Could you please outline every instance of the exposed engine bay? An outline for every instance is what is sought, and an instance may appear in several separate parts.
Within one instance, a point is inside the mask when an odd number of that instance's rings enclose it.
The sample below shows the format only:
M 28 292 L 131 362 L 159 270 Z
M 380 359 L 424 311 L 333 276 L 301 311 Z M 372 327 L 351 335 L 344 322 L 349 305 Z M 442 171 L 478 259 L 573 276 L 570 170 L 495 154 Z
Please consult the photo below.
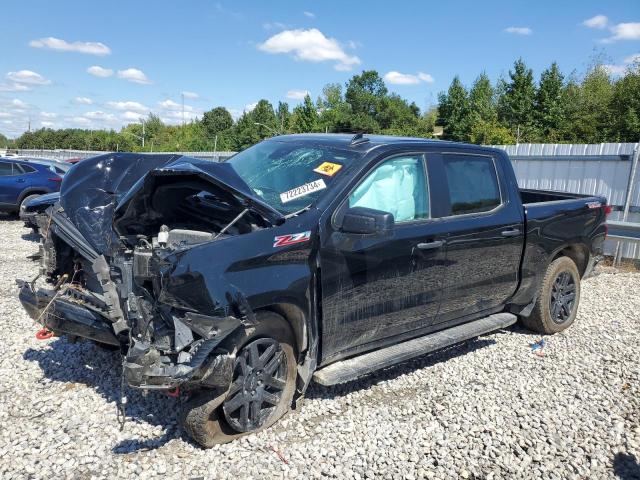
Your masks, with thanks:
M 76 208 L 69 203 L 74 191 L 46 210 L 46 224 L 38 256 L 41 266 L 39 278 L 29 282 L 19 280 L 21 301 L 30 315 L 51 332 L 84 338 L 120 347 L 124 355 L 123 374 L 129 386 L 150 389 L 167 389 L 195 383 L 211 387 L 228 386 L 232 372 L 232 353 L 220 344 L 242 325 L 249 325 L 255 320 L 245 296 L 220 276 L 215 285 L 180 259 L 195 247 L 205 248 L 229 238 L 261 230 L 280 221 L 279 214 L 249 196 L 237 185 L 220 164 L 211 166 L 223 172 L 212 179 L 190 162 L 173 166 L 153 170 L 119 198 L 116 191 L 105 197 L 102 184 L 98 204 Z M 205 253 L 198 258 L 215 263 L 215 258 Z

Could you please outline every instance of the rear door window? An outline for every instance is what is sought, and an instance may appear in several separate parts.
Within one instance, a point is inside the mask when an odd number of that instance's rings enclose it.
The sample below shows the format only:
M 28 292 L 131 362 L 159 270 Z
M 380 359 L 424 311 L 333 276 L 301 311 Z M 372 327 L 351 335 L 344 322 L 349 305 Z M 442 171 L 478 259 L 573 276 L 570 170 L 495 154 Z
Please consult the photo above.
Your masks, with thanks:
M 501 204 L 501 198 L 495 164 L 493 158 L 485 156 L 460 154 L 444 154 L 443 159 L 449 193 L 452 215 L 457 215 L 486 212 L 492 210 Z
M 12 163 L 2 162 L 0 162 L 0 176 L 9 176 L 13 175 Z

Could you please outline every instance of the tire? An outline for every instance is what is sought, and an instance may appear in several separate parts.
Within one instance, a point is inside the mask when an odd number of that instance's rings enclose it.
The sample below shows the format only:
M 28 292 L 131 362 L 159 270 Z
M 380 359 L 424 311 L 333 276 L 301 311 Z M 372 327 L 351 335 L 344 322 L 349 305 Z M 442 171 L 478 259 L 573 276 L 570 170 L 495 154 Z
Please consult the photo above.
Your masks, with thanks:
M 577 266 L 571 258 L 562 256 L 550 263 L 541 284 L 533 311 L 529 317 L 521 317 L 521 321 L 525 327 L 533 331 L 544 334 L 553 334 L 563 331 L 573 324 L 575 320 L 580 298 L 580 276 Z
M 257 325 L 245 329 L 234 348 L 236 360 L 232 383 L 225 392 L 217 396 L 214 391 L 203 390 L 195 394 L 185 403 L 181 413 L 181 423 L 183 428 L 194 441 L 206 448 L 210 448 L 217 444 L 226 443 L 242 436 L 268 428 L 290 410 L 296 385 L 297 367 L 294 336 L 288 323 L 278 314 L 268 311 L 256 312 Z M 271 403 L 262 399 L 263 392 L 273 401 L 272 387 L 266 382 L 262 383 L 261 369 L 256 370 L 246 366 L 253 347 L 262 352 L 259 358 L 266 355 L 267 349 L 273 345 L 275 350 L 273 358 L 280 357 L 273 378 L 269 378 L 269 382 L 277 381 L 282 387 L 276 395 L 280 397 L 277 403 L 260 411 L 260 422 L 252 424 L 239 424 L 236 418 L 236 412 L 250 409 L 257 403 L 259 409 Z M 260 398 L 248 404 L 241 402 L 241 407 L 231 411 L 240 397 L 247 398 L 250 392 L 246 389 L 246 385 L 253 385 Z M 269 364 L 268 360 L 264 367 L 265 373 Z M 254 374 L 243 375 L 242 371 Z
M 18 214 L 20 215 L 22 214 L 27 202 L 32 199 L 39 197 L 42 194 L 32 194 L 28 195 L 20 202 Z

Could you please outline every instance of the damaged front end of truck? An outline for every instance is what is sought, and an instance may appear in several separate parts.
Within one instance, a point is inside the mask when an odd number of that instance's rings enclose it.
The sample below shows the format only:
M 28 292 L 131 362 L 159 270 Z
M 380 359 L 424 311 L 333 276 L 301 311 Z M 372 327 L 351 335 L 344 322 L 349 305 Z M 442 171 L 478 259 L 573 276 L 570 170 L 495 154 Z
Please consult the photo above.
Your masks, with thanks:
M 59 202 L 50 207 L 38 257 L 41 265 L 40 275 L 33 281 L 18 280 L 20 301 L 31 317 L 54 334 L 84 338 L 119 347 L 123 353 L 123 374 L 129 386 L 147 389 L 172 389 L 178 387 L 228 387 L 233 373 L 233 336 L 257 321 L 244 293 L 235 287 L 227 272 L 230 262 L 228 239 L 261 231 L 283 223 L 284 216 L 260 200 L 227 164 L 200 161 L 179 156 L 111 154 L 87 160 L 69 172 L 63 183 Z

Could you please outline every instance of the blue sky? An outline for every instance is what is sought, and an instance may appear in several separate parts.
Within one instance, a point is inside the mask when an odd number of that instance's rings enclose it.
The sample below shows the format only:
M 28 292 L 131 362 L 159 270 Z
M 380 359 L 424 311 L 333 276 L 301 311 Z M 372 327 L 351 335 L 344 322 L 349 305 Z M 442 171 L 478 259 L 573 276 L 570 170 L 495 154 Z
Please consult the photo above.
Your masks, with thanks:
M 169 1 L 52 1 L 5 0 L 0 47 L 0 131 L 11 138 L 21 134 L 31 119 L 31 127 L 118 128 L 153 110 L 169 123 L 180 123 L 183 91 L 187 120 L 215 106 L 224 105 L 236 116 L 262 98 L 296 104 L 307 90 L 315 100 L 324 85 L 331 82 L 345 83 L 353 74 L 365 69 L 377 69 L 386 79 L 389 88 L 425 108 L 436 102 L 438 92 L 445 90 L 456 73 L 469 85 L 483 69 L 494 79 L 506 74 L 516 58 L 522 57 L 538 77 L 541 70 L 556 60 L 564 73 L 583 73 L 595 51 L 603 55 L 615 75 L 640 52 L 640 4 L 639 0 L 579 1 L 462 1 L 432 2 L 371 0 L 367 2 L 327 1 Z

